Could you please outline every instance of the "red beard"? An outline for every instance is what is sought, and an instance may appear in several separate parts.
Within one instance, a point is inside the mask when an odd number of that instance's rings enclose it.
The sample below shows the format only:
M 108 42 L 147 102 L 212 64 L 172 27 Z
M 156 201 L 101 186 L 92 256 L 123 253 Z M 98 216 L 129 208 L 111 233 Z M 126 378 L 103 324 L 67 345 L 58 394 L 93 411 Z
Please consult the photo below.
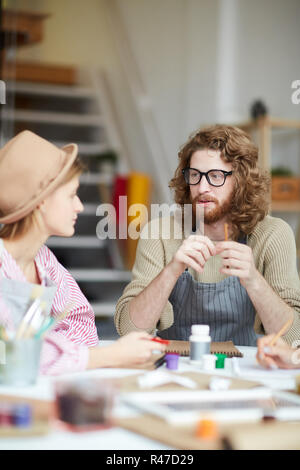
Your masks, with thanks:
M 210 209 L 203 207 L 204 215 L 204 223 L 209 225 L 217 222 L 222 219 L 226 215 L 227 215 L 230 210 L 231 206 L 232 198 L 230 197 L 220 205 L 218 200 L 212 197 L 196 196 L 192 201 L 193 218 L 195 219 L 197 206 L 197 201 L 210 201 L 214 202 L 215 206 L 214 208 Z

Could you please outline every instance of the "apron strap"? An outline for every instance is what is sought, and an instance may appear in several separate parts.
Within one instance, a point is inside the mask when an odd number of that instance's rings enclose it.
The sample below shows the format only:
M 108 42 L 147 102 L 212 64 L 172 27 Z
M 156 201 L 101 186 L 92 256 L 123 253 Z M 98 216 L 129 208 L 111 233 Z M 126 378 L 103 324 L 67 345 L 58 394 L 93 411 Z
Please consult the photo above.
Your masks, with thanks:
M 242 244 L 243 244 L 247 245 L 248 243 L 248 235 L 243 233 L 242 232 L 239 236 L 237 241 Z

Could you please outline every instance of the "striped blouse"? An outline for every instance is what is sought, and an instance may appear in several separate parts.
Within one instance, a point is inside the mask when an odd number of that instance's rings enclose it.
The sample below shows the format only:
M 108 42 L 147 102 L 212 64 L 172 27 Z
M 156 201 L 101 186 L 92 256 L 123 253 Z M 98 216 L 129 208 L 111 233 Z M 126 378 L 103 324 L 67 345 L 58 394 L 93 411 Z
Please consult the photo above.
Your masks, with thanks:
M 74 306 L 66 317 L 57 323 L 54 329 L 47 334 L 43 343 L 41 355 L 40 374 L 55 375 L 66 372 L 82 371 L 86 368 L 88 360 L 88 348 L 98 345 L 98 339 L 93 310 L 74 279 L 70 274 L 59 262 L 49 248 L 43 245 L 35 257 L 35 264 L 43 286 L 48 278 L 58 287 L 51 308 L 51 316 L 55 317 L 61 314 L 70 304 Z M 2 277 L 16 281 L 27 282 L 26 278 L 14 259 L 5 248 L 2 240 L 0 240 L 0 282 Z M 0 323 L 8 324 L 10 314 L 4 301 L 1 297 L 1 287 L 0 290 Z

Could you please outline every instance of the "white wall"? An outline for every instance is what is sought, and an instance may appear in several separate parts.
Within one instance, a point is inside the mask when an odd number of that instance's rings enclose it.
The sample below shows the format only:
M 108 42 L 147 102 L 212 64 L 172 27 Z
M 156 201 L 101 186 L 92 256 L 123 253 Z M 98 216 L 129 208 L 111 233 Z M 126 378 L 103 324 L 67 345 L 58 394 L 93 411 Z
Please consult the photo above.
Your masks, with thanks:
M 135 56 L 140 73 L 151 100 L 154 112 L 162 137 L 171 172 L 177 165 L 177 158 L 178 148 L 185 142 L 188 135 L 195 129 L 204 122 L 213 122 L 215 118 L 215 103 L 216 59 L 218 8 L 218 0 L 131 0 L 127 1 L 118 0 L 118 4 L 123 16 L 131 46 Z
M 154 112 L 162 137 L 170 169 L 177 165 L 176 155 L 179 147 L 193 130 L 207 123 L 220 122 L 238 122 L 248 118 L 251 103 L 258 98 L 263 99 L 273 116 L 300 119 L 300 107 L 291 103 L 291 82 L 300 77 L 300 29 L 299 25 L 300 11 L 299 0 L 221 0 L 117 0 L 127 31 L 128 36 L 139 70 L 152 103 Z M 290 163 L 298 172 L 298 136 L 294 139 L 290 133 L 279 136 L 275 132 L 273 150 L 275 165 L 283 161 L 283 153 L 285 148 L 284 162 L 290 154 Z
M 265 102 L 271 115 L 275 117 L 300 119 L 300 105 L 293 104 L 291 100 L 292 91 L 291 84 L 294 80 L 300 78 L 300 29 L 299 25 L 300 11 L 300 0 L 290 0 L 283 2 L 279 0 L 253 0 L 249 2 L 245 0 L 238 0 L 238 33 L 239 41 L 237 53 L 238 68 L 237 87 L 237 94 L 239 106 L 239 111 L 242 115 L 247 113 L 250 103 L 256 98 L 262 98 Z M 272 166 L 285 165 L 289 167 L 296 173 L 300 174 L 300 132 L 291 130 L 275 130 L 272 134 Z
M 177 150 L 190 133 L 201 125 L 235 117 L 243 119 L 248 117 L 250 103 L 257 98 L 262 98 L 274 116 L 300 118 L 300 105 L 291 104 L 291 81 L 300 78 L 300 0 L 107 0 L 117 4 L 126 32 L 128 41 L 153 110 L 154 117 L 162 138 L 169 178 L 177 164 Z M 106 0 L 87 0 L 83 1 L 63 0 L 31 0 L 36 7 L 52 13 L 52 17 L 46 21 L 46 35 L 44 43 L 20 54 L 24 58 L 32 55 L 45 61 L 73 64 L 84 66 L 95 65 L 103 67 L 108 73 L 114 90 L 115 98 L 136 169 L 153 172 L 153 164 L 144 134 L 136 112 L 115 43 L 114 30 L 107 21 Z M 273 148 L 275 160 L 286 158 L 288 152 L 293 166 L 297 166 L 299 150 L 296 141 L 292 144 L 289 136 L 282 138 L 277 136 Z
M 250 0 L 238 0 L 238 34 L 239 40 L 237 52 L 238 71 L 237 80 L 237 95 L 239 106 L 238 112 L 242 115 L 246 115 L 249 109 L 250 103 L 257 98 L 262 98 L 266 104 L 272 116 L 287 118 L 300 119 L 300 105 L 293 104 L 291 100 L 292 90 L 291 83 L 295 80 L 300 78 L 300 29 L 299 25 L 300 11 L 300 0 L 289 0 L 285 1 L 277 0 Z M 285 165 L 300 175 L 300 131 L 290 130 L 274 130 L 272 133 L 271 166 Z M 279 213 L 275 214 L 286 219 L 296 233 L 299 220 L 298 214 Z
M 247 113 L 249 102 L 258 97 L 262 97 L 268 106 L 271 114 L 275 116 L 295 118 L 300 119 L 300 106 L 293 105 L 291 101 L 291 84 L 293 80 L 300 78 L 300 0 L 250 0 L 238 0 L 238 36 L 239 40 L 237 53 L 238 69 L 238 95 L 241 113 Z

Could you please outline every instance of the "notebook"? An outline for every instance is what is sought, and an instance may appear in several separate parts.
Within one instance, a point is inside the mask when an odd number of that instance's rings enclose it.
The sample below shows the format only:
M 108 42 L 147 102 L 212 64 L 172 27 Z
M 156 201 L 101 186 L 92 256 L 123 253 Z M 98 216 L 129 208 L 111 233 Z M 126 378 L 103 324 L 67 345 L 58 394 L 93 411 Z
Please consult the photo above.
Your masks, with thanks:
M 211 354 L 226 354 L 227 357 L 243 357 L 242 353 L 236 348 L 232 341 L 227 341 L 223 342 L 211 342 Z M 171 352 L 180 354 L 180 356 L 190 356 L 190 346 L 189 341 L 171 340 L 169 345 L 167 347 L 167 352 Z

